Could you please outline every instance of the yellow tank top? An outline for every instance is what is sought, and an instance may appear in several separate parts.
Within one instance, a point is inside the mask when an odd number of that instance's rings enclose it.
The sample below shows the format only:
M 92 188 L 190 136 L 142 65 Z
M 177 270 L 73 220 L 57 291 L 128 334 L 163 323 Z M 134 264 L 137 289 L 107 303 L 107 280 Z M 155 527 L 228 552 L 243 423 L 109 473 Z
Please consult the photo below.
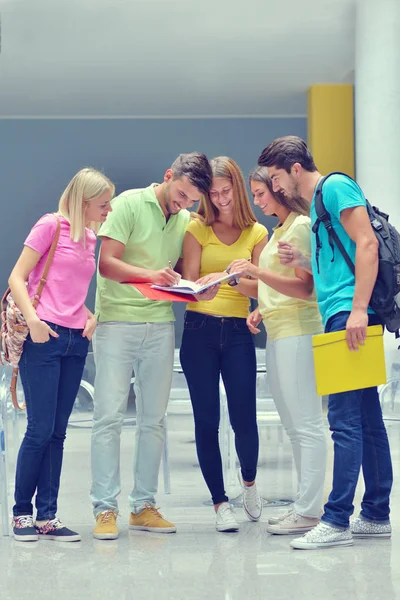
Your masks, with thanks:
M 200 277 L 216 272 L 223 272 L 233 260 L 251 258 L 255 246 L 268 235 L 267 229 L 258 222 L 243 230 L 237 241 L 230 245 L 223 244 L 215 234 L 211 226 L 207 226 L 198 219 L 193 219 L 189 224 L 187 230 L 200 244 L 202 248 L 200 271 Z M 236 287 L 232 287 L 227 284 L 222 284 L 214 300 L 208 301 L 201 301 L 194 303 L 188 303 L 187 310 L 218 316 L 246 318 L 249 312 L 250 302 L 249 298 L 237 291 Z

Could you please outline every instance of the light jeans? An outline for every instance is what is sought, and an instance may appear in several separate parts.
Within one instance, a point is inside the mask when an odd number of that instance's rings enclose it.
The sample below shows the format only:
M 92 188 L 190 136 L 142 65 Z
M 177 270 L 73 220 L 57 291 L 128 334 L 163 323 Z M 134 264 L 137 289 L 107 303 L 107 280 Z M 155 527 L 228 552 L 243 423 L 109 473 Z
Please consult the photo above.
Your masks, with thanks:
M 133 468 L 134 487 L 129 497 L 130 512 L 140 512 L 146 503 L 155 504 L 160 464 L 165 440 L 165 415 L 171 388 L 175 344 L 173 323 L 142 323 L 107 322 L 99 324 L 95 336 L 94 348 L 96 367 L 93 422 L 91 452 L 92 478 L 91 498 L 95 516 L 108 509 L 118 510 L 117 497 L 121 492 L 120 473 L 120 436 L 126 410 L 132 374 L 134 369 L 136 402 L 136 435 Z
M 266 364 L 270 390 L 283 425 L 291 441 L 298 480 L 298 492 L 294 506 L 294 510 L 297 514 L 308 517 L 320 517 L 323 499 L 327 451 L 323 422 L 321 397 L 317 396 L 312 348 L 312 334 L 286 338 L 267 342 L 266 355 Z

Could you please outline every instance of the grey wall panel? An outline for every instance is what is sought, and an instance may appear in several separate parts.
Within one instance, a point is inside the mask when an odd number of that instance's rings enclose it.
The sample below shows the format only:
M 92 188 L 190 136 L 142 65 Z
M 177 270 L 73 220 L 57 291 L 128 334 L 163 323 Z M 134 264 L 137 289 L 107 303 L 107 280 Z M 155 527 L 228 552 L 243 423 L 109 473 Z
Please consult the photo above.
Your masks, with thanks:
M 55 210 L 61 193 L 72 176 L 83 166 L 92 166 L 104 171 L 115 183 L 118 193 L 127 188 L 144 186 L 153 181 L 160 181 L 165 170 L 179 153 L 197 150 L 205 152 L 210 158 L 217 155 L 229 155 L 237 161 L 246 176 L 255 164 L 260 152 L 267 143 L 278 136 L 290 134 L 306 137 L 306 118 L 280 118 L 276 119 L 145 119 L 141 120 L 97 119 L 82 120 L 76 119 L 42 119 L 0 120 L 1 245 L 0 260 L 0 280 L 1 290 L 5 289 L 8 275 L 21 249 L 25 237 L 30 228 L 43 213 Z M 178 346 L 181 336 L 184 305 L 176 305 L 177 326 L 176 339 Z M 273 219 L 267 219 L 256 209 L 257 217 L 270 228 L 273 223 Z M 94 296 L 94 281 L 89 292 L 88 304 L 92 307 Z M 265 338 L 264 334 L 257 336 L 257 345 L 264 344 Z

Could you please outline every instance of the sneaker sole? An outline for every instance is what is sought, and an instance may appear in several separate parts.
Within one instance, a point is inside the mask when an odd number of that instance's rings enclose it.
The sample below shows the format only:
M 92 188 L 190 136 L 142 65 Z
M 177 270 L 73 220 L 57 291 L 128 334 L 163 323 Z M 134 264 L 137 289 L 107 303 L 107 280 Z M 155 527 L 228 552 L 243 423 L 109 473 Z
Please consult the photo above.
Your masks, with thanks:
M 118 539 L 119 535 L 119 533 L 98 533 L 100 534 L 93 533 L 93 538 L 100 540 L 111 540 Z
M 53 535 L 41 534 L 40 533 L 39 538 L 40 539 L 61 542 L 77 542 L 81 541 L 81 537 L 80 535 L 70 536 L 66 536 L 62 537 Z
M 18 542 L 37 542 L 39 538 L 37 535 L 33 535 L 19 536 L 14 534 L 14 540 Z
M 293 535 L 307 533 L 307 532 L 312 530 L 315 526 L 315 525 L 309 527 L 299 528 L 294 529 L 294 528 L 290 529 L 286 528 L 287 529 L 278 528 L 279 526 L 277 525 L 267 526 L 267 532 L 274 535 Z
M 293 549 L 308 550 L 314 550 L 333 547 L 338 546 L 350 546 L 354 545 L 354 540 L 343 540 L 334 542 L 320 543 L 306 543 L 298 542 L 294 545 L 291 541 L 290 545 Z
M 375 538 L 387 539 L 391 538 L 392 533 L 390 532 L 384 532 L 386 533 L 382 533 L 376 534 L 378 533 L 373 534 L 363 533 L 354 533 L 352 534 L 354 538 L 362 539 L 363 538 L 370 538 L 368 539 Z
M 225 526 L 216 526 L 216 530 L 219 532 L 224 532 L 229 533 L 238 532 L 239 528 L 240 527 L 230 526 L 231 527 Z
M 165 528 L 153 527 L 139 526 L 135 526 L 129 525 L 129 529 L 132 530 L 145 531 L 157 533 L 174 533 L 178 532 L 176 527 Z

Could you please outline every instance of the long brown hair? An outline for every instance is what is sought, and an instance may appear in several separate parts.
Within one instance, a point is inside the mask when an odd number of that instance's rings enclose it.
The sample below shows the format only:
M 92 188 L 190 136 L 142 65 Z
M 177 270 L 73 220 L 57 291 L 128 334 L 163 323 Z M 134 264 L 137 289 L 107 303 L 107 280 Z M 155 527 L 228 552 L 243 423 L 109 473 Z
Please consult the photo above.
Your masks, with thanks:
M 310 212 L 310 204 L 304 199 L 300 197 L 290 198 L 286 196 L 281 192 L 274 192 L 272 182 L 268 174 L 268 169 L 263 166 L 258 166 L 250 173 L 249 180 L 250 187 L 252 181 L 260 182 L 265 184 L 271 194 L 278 203 L 290 211 L 302 215 L 309 216 Z
M 243 230 L 257 222 L 257 220 L 254 214 L 249 200 L 243 175 L 239 167 L 233 159 L 223 156 L 214 158 L 210 161 L 213 177 L 224 178 L 231 182 L 233 190 L 233 225 L 241 230 Z M 207 225 L 212 225 L 218 217 L 218 210 L 211 201 L 209 194 L 205 194 L 202 198 L 196 215 Z

